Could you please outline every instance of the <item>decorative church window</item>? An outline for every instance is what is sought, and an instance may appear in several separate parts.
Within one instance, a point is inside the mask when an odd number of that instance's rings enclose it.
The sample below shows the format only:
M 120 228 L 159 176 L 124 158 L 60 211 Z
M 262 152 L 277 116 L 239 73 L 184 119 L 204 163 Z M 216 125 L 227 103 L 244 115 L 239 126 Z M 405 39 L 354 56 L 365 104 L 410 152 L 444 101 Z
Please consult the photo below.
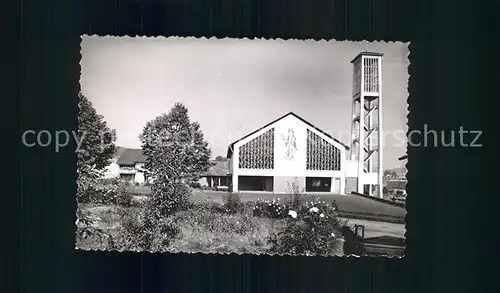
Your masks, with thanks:
M 240 147 L 239 154 L 239 168 L 244 169 L 274 169 L 274 127 L 259 136 L 248 142 Z
M 307 170 L 334 171 L 340 171 L 340 150 L 313 132 L 308 129 L 307 132 L 307 163 L 306 168 Z

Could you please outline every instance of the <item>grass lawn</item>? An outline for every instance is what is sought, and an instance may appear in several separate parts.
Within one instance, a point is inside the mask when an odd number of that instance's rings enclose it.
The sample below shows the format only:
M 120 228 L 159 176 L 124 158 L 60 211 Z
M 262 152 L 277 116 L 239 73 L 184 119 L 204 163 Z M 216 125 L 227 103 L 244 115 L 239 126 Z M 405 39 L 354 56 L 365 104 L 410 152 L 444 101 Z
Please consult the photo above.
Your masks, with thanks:
M 335 201 L 339 207 L 340 210 L 351 213 L 374 214 L 398 217 L 404 217 L 406 213 L 405 209 L 400 207 L 395 206 L 360 196 L 352 195 L 341 195 L 329 193 L 315 193 L 305 196 L 318 197 L 323 201 L 330 202 Z M 222 203 L 222 196 L 228 192 L 193 189 L 192 196 L 192 200 L 204 200 L 208 198 L 218 203 Z M 277 194 L 258 192 L 241 192 L 240 197 L 242 201 L 255 201 L 260 198 L 264 199 L 285 198 L 291 196 L 284 194 Z M 146 186 L 131 186 L 129 192 L 139 195 L 146 195 L 150 194 L 150 189 Z
M 399 217 L 404 217 L 406 213 L 405 209 L 403 208 L 380 202 L 360 196 L 352 195 L 342 195 L 327 193 L 317 193 L 306 195 L 312 198 L 319 197 L 322 201 L 329 202 L 335 201 L 341 211 L 353 213 L 360 213 L 375 214 Z M 239 194 L 242 201 L 254 201 L 260 198 L 266 199 L 283 198 L 289 197 L 290 195 L 283 194 L 261 193 L 257 192 L 253 193 L 249 192 L 243 192 Z M 222 202 L 222 196 L 226 193 L 222 192 L 201 190 L 193 190 L 192 199 L 201 200 L 209 197 L 216 202 Z

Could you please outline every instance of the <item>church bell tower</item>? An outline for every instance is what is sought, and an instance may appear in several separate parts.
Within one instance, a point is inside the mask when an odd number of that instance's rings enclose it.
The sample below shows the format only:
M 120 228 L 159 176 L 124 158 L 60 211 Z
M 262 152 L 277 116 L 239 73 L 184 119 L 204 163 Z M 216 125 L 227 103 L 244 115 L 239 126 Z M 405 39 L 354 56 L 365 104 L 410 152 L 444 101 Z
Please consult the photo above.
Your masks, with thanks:
M 383 162 L 382 101 L 382 53 L 364 52 L 356 56 L 351 62 L 353 66 L 352 116 L 351 133 L 351 160 L 357 161 L 358 165 L 357 170 L 358 174 L 357 185 L 357 192 L 374 196 L 383 197 Z

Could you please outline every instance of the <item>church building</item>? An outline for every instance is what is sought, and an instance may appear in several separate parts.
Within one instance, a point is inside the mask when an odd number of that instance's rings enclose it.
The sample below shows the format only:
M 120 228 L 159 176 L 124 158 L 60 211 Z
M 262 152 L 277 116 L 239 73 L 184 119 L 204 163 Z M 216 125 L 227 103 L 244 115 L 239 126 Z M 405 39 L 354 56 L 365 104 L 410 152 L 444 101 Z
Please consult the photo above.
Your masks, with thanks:
M 276 193 L 290 193 L 290 183 L 294 183 L 307 192 L 330 192 L 341 194 L 345 193 L 346 173 L 347 163 L 345 154 L 350 148 L 300 117 L 291 112 L 236 141 L 229 146 L 227 156 L 230 161 L 231 187 L 233 192 L 256 191 L 264 191 Z
M 382 198 L 383 175 L 382 128 L 382 53 L 362 52 L 351 61 L 353 68 L 352 94 L 350 98 L 352 103 L 351 124 L 351 140 L 348 146 L 291 112 L 234 142 L 228 148 L 230 188 L 233 192 L 256 191 L 279 193 L 290 193 L 293 183 L 305 192 L 327 192 L 339 194 L 348 194 L 352 191 Z

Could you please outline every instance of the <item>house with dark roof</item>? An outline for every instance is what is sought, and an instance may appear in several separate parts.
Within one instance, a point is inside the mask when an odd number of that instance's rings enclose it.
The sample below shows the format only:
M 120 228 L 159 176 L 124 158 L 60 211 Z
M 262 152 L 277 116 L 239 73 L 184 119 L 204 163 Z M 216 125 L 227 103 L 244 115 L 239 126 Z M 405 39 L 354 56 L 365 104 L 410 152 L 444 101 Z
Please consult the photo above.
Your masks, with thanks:
M 111 161 L 109 165 L 104 171 L 103 178 L 109 178 L 107 179 L 114 178 L 118 178 L 120 175 L 120 168 L 117 162 L 120 157 L 124 152 L 126 149 L 122 147 L 117 147 L 114 154 L 113 155 Z
M 121 147 L 117 147 L 117 149 L 112 159 L 110 165 L 106 169 L 104 176 L 104 178 L 120 178 L 120 179 L 136 183 L 141 184 L 145 183 L 147 179 L 145 175 L 144 168 L 145 163 L 147 162 L 146 158 L 143 154 L 141 149 L 134 149 Z
M 144 166 L 147 162 L 147 158 L 143 155 L 142 149 L 126 149 L 120 157 L 117 162 L 120 168 L 120 178 L 124 180 L 130 181 L 141 184 L 145 183 L 147 179 L 144 170 Z
M 148 179 L 144 171 L 144 167 L 147 161 L 147 157 L 143 153 L 141 149 L 135 149 L 118 147 L 104 177 L 107 178 L 116 178 L 140 184 L 144 184 Z M 227 188 L 229 181 L 229 161 L 225 158 L 216 158 L 218 159 L 210 161 L 212 165 L 207 172 L 203 174 L 200 180 L 200 184 L 208 187 L 222 189 Z
M 230 176 L 229 169 L 229 161 L 225 158 L 221 158 L 211 161 L 212 165 L 199 181 L 202 186 L 219 189 L 229 189 Z

